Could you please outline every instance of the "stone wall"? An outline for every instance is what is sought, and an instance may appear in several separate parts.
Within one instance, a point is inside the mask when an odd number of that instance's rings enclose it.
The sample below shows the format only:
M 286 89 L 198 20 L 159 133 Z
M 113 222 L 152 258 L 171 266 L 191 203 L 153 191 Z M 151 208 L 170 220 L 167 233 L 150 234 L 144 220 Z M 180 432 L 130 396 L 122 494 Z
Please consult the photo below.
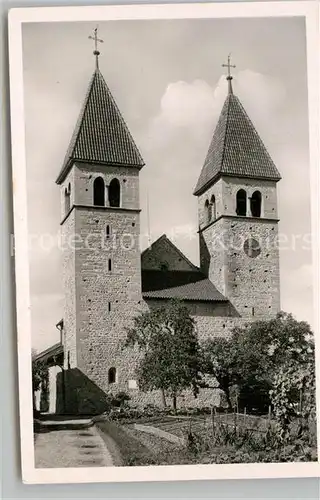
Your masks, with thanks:
M 256 191 L 260 191 L 262 196 L 261 217 L 264 218 L 268 218 L 277 219 L 277 199 L 276 182 L 272 181 L 255 179 L 242 179 L 234 177 L 227 178 L 223 178 L 222 183 L 222 194 L 224 202 L 224 215 L 236 215 L 236 194 L 239 189 L 244 189 L 247 194 L 247 216 L 251 216 L 250 201 L 252 194 Z
M 163 235 L 142 253 L 141 259 L 142 265 L 142 269 L 147 270 L 161 270 L 162 266 L 166 266 L 167 270 L 182 271 L 193 271 L 197 269 L 172 243 L 165 235 Z
M 83 163 L 77 163 L 74 168 L 75 195 L 74 202 L 78 205 L 93 205 L 93 184 L 96 177 L 101 177 L 104 179 L 106 188 L 105 197 L 105 205 L 109 207 L 108 196 L 108 188 L 112 179 L 117 178 L 120 183 L 120 208 L 139 209 L 139 169 L 132 167 L 120 167 L 106 165 L 105 167 L 101 166 L 90 165 Z
M 229 218 L 222 218 L 202 231 L 202 252 L 209 255 L 208 268 L 208 275 L 219 291 L 225 295 L 233 305 L 240 316 L 247 318 L 252 316 L 256 319 L 261 318 L 267 318 L 275 316 L 280 309 L 280 283 L 279 270 L 278 227 L 276 221 L 261 219 L 233 217 Z M 244 250 L 244 242 L 252 237 L 260 244 L 260 254 L 255 257 L 248 256 Z
M 64 249 L 63 285 L 65 293 L 64 330 L 65 366 L 67 370 L 77 369 L 86 380 L 90 380 L 93 385 L 84 384 L 87 388 L 94 386 L 105 393 L 110 391 L 117 392 L 128 389 L 128 380 L 133 378 L 135 353 L 127 351 L 124 355 L 123 348 L 126 332 L 137 312 L 144 307 L 141 295 L 141 258 L 139 240 L 140 231 L 139 212 L 138 169 L 134 168 L 98 167 L 79 164 L 72 168 L 61 189 L 62 233 L 67 243 Z M 106 185 L 106 205 L 108 205 L 107 189 L 111 180 L 117 176 L 121 185 L 121 207 L 93 207 L 93 182 L 97 175 L 104 177 Z M 65 213 L 64 194 L 65 187 L 69 188 L 71 195 L 71 210 L 67 218 Z M 116 381 L 109 385 L 108 375 L 110 368 L 116 368 Z M 77 399 L 91 399 L 82 393 Z M 108 225 L 110 234 L 105 231 Z
M 72 211 L 61 227 L 61 231 L 63 244 L 63 270 L 62 274 L 63 284 L 63 288 L 65 296 L 64 302 L 63 327 L 64 359 L 64 368 L 73 367 L 77 367 L 77 336 L 76 313 L 76 284 L 75 261 L 75 250 L 73 242 L 76 229 L 75 228 L 75 212 Z
M 128 329 L 133 323 L 133 319 L 139 312 L 163 305 L 163 301 L 152 300 L 144 301 L 141 294 L 141 267 L 138 180 L 138 170 L 134 168 L 99 167 L 77 164 L 69 173 L 61 189 L 62 233 L 67 242 L 63 258 L 63 284 L 65 292 L 64 337 L 66 380 L 66 398 L 69 409 L 85 413 L 93 410 L 96 399 L 97 405 L 96 411 L 101 411 L 104 406 L 106 393 L 124 391 L 129 393 L 133 403 L 144 405 L 148 403 L 161 404 L 161 395 L 159 391 L 145 394 L 138 390 L 136 369 L 141 355 L 137 349 L 124 349 Z M 238 180 L 233 178 L 220 180 L 199 198 L 201 266 L 215 285 L 230 301 L 225 303 L 187 302 L 190 313 L 194 318 L 200 343 L 215 336 L 229 336 L 233 326 L 243 326 L 246 322 L 273 317 L 280 308 L 279 273 L 279 258 L 277 245 L 276 196 L 275 183 L 258 183 L 248 180 L 240 185 L 246 188 L 249 196 L 258 188 L 263 194 L 263 215 L 267 218 L 234 217 L 236 193 L 240 186 Z M 164 263 L 169 270 L 191 271 L 197 268 L 163 235 L 142 257 L 143 269 L 159 269 Z M 216 391 L 203 389 L 196 400 L 190 391 L 186 391 L 177 402 L 184 406 L 209 405 L 218 398 Z M 102 174 L 106 185 L 106 207 L 92 207 L 94 178 Z M 108 185 L 113 177 L 119 178 L 121 186 L 121 208 L 108 208 L 107 193 Z M 217 221 L 208 225 L 204 221 L 203 204 L 211 194 L 215 195 Z M 243 249 L 244 240 L 255 237 L 261 244 L 260 254 L 254 258 L 248 256 Z M 64 191 L 70 185 L 71 209 L 69 215 L 65 218 Z M 116 368 L 116 381 L 109 382 L 109 368 Z
M 277 219 L 277 198 L 276 183 L 272 181 L 255 179 L 246 179 L 234 177 L 221 177 L 203 193 L 198 198 L 199 228 L 204 228 L 209 222 L 207 218 L 205 205 L 206 201 L 210 201 L 213 194 L 215 198 L 216 208 L 216 219 L 223 215 L 236 216 L 236 196 L 239 189 L 244 189 L 247 194 L 247 216 L 251 217 L 250 202 L 250 198 L 255 191 L 260 191 L 262 196 L 262 206 L 261 217 Z
M 139 238 L 139 212 L 133 210 L 124 212 L 116 209 L 105 210 L 76 208 L 76 229 L 84 242 L 90 234 L 90 247 L 76 250 L 77 310 L 77 339 L 78 367 L 104 390 L 109 390 L 108 377 L 108 369 L 116 368 L 116 382 L 111 385 L 122 388 L 128 376 L 128 367 L 122 357 L 122 345 L 126 336 L 126 328 L 130 326 L 132 319 L 141 307 L 141 278 Z M 111 228 L 111 239 L 104 240 L 106 224 Z

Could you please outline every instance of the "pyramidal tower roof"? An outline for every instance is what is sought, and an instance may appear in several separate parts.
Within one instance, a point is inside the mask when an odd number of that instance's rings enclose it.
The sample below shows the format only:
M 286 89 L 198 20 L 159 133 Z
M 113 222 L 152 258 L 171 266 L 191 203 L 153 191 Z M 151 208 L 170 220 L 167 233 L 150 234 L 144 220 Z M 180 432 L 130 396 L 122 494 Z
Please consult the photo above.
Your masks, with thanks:
M 238 98 L 233 93 L 231 78 L 230 73 L 227 78 L 229 89 L 228 95 L 224 103 L 204 164 L 194 191 L 194 195 L 199 195 L 221 175 L 226 175 L 240 177 L 255 178 L 278 181 L 281 177 L 273 161 L 254 126 Z
M 144 162 L 136 145 L 111 93 L 99 69 L 98 64 L 96 64 L 96 68 L 91 79 L 85 100 L 83 105 L 65 157 L 63 165 L 56 182 L 60 184 L 64 179 L 74 162 L 84 162 L 92 164 L 116 165 L 120 166 L 140 168 L 144 166 Z

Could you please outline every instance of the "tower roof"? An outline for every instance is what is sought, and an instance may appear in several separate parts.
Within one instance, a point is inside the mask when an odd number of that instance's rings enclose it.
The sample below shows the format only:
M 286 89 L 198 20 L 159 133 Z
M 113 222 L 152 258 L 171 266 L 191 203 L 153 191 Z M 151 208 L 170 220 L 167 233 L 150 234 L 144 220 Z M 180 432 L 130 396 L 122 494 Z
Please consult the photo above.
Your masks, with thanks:
M 140 168 L 144 166 L 144 162 L 112 95 L 97 65 L 90 82 L 86 97 L 79 116 L 62 168 L 56 181 L 59 184 L 63 181 L 74 161 L 85 162 L 95 164 L 114 165 Z
M 281 177 L 274 163 L 254 126 L 237 96 L 233 94 L 231 82 L 232 76 L 229 79 L 229 92 L 221 112 L 204 164 L 194 191 L 195 196 L 200 194 L 221 175 L 226 175 L 238 177 L 242 177 L 255 178 L 278 181 Z

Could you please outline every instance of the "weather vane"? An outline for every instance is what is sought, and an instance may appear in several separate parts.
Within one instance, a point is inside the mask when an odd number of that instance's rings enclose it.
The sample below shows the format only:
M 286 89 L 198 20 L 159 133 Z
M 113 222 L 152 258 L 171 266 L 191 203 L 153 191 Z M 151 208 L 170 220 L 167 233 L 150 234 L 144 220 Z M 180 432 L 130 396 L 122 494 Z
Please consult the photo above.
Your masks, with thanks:
M 100 54 L 99 50 L 98 49 L 98 43 L 103 43 L 103 40 L 98 38 L 98 26 L 94 29 L 94 33 L 92 37 L 91 34 L 88 38 L 94 41 L 94 46 L 95 48 L 93 53 L 96 57 L 96 65 L 98 69 L 98 57 Z

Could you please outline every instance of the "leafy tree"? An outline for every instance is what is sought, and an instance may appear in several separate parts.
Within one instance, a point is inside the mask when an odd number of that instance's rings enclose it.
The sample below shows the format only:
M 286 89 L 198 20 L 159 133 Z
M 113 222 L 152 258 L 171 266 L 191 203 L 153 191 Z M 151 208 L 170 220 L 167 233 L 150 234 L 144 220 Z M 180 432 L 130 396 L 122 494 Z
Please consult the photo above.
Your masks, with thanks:
M 274 319 L 254 322 L 241 328 L 235 328 L 228 339 L 214 338 L 209 340 L 204 346 L 206 365 L 206 371 L 215 377 L 220 388 L 225 393 L 229 408 L 231 407 L 230 392 L 231 387 L 236 384 L 239 388 L 240 394 L 240 404 L 250 409 L 257 407 L 264 411 L 270 402 L 269 393 L 273 386 L 275 374 L 280 366 L 290 363 L 297 367 L 306 362 L 306 353 L 309 360 L 314 364 L 314 357 L 313 336 L 309 325 L 305 322 L 298 322 L 292 315 L 281 312 Z M 294 390 L 296 400 L 299 394 Z
M 121 409 L 124 408 L 130 399 L 130 397 L 126 392 L 122 391 L 120 392 L 119 392 L 114 396 L 112 398 L 112 405 Z
M 32 364 L 32 375 L 33 391 L 35 392 L 40 389 L 40 387 L 41 383 L 45 381 L 47 376 L 47 366 L 42 362 L 38 361 L 34 361 Z
M 236 345 L 231 340 L 224 337 L 217 337 L 207 341 L 204 345 L 204 368 L 207 373 L 214 376 L 218 384 L 218 388 L 222 390 L 225 395 L 229 410 L 232 408 L 231 389 L 236 383 L 237 385 L 239 379 L 238 374 L 238 350 Z
M 299 358 L 299 363 L 297 363 L 294 357 L 288 359 L 276 369 L 273 378 L 273 386 L 270 392 L 271 400 L 278 429 L 278 435 L 281 442 L 286 442 L 290 437 L 290 428 L 293 418 L 300 417 L 300 422 L 299 437 L 306 436 L 310 441 L 310 423 L 315 420 L 316 411 L 315 388 L 315 375 L 314 346 L 311 344 L 297 347 Z M 297 393 L 299 396 L 299 403 L 297 400 Z
M 131 346 L 137 345 L 143 354 L 138 371 L 138 379 L 141 389 L 145 391 L 162 390 L 163 404 L 166 405 L 165 394 L 167 393 L 173 398 L 173 407 L 176 408 L 176 397 L 184 389 L 191 388 L 196 398 L 201 384 L 201 371 L 202 363 L 201 352 L 196 332 L 194 319 L 190 316 L 187 308 L 179 300 L 170 301 L 166 306 L 143 313 L 135 318 L 133 328 L 128 330 L 126 345 Z
M 35 392 L 39 390 L 42 383 L 46 384 L 47 383 L 48 375 L 48 369 L 45 363 L 40 361 L 34 360 L 32 362 L 32 378 L 33 400 L 33 409 L 35 414 L 37 414 L 36 407 L 35 396 Z

